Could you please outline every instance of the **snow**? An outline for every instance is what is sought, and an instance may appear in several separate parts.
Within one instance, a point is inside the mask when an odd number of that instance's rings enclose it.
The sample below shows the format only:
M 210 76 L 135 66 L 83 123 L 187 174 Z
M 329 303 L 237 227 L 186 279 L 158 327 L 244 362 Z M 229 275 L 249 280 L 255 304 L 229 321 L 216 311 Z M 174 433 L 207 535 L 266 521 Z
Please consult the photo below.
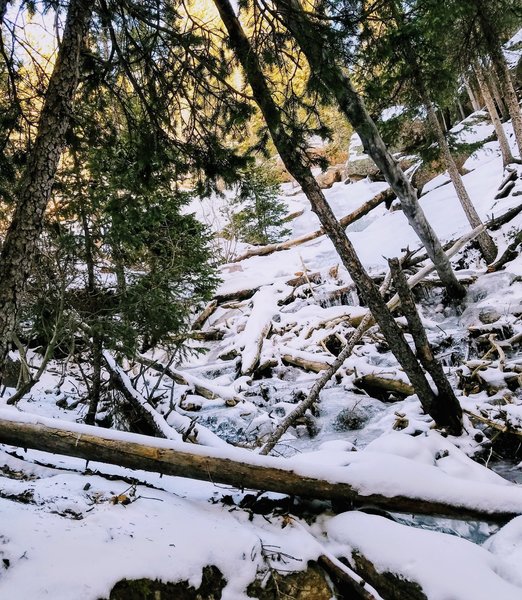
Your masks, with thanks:
M 351 559 L 352 552 L 361 554 L 373 562 L 379 573 L 393 573 L 401 579 L 420 584 L 425 595 L 431 600 L 490 600 L 494 595 L 503 600 L 519 600 L 522 594 L 522 587 L 513 584 L 509 579 L 500 575 L 502 560 L 486 550 L 466 540 L 438 532 L 420 530 L 405 526 L 379 516 L 355 512 L 340 514 L 332 519 L 327 524 L 327 536 L 343 546 L 345 555 Z

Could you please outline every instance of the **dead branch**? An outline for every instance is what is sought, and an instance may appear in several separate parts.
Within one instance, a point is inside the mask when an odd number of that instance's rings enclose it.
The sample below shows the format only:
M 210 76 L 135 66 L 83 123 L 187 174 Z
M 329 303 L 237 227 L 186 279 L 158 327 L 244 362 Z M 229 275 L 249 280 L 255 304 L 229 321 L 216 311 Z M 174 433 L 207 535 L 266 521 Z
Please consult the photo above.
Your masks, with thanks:
M 216 310 L 218 303 L 216 300 L 212 300 L 212 301 L 208 303 L 201 313 L 198 316 L 195 320 L 192 325 L 192 330 L 197 330 L 201 329 L 205 322 L 213 313 Z
M 108 352 L 104 351 L 103 356 L 105 363 L 111 374 L 111 378 L 115 386 L 138 413 L 149 425 L 158 437 L 174 440 L 187 440 L 213 447 L 222 447 L 228 444 L 212 432 L 200 424 L 196 426 L 193 420 L 188 417 L 172 411 L 170 417 L 175 427 L 170 426 L 162 415 L 157 412 L 150 404 L 132 385 L 127 375 Z
M 108 352 L 104 350 L 103 355 L 104 361 L 111 376 L 111 380 L 114 386 L 145 421 L 158 437 L 174 440 L 181 440 L 181 435 L 170 426 L 166 421 L 147 401 L 141 394 L 134 389 L 127 375 Z

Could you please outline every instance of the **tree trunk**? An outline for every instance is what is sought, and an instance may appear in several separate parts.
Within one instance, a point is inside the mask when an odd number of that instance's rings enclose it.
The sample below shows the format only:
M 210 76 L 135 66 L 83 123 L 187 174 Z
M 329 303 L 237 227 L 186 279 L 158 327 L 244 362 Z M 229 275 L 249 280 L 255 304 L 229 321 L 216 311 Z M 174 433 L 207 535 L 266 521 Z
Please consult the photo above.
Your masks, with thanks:
M 298 0 L 275 0 L 275 4 L 286 26 L 298 43 L 306 58 L 314 75 L 321 81 L 325 91 L 335 96 L 338 106 L 360 137 L 366 153 L 371 157 L 400 201 L 404 213 L 410 225 L 421 240 L 427 251 L 451 297 L 458 298 L 465 296 L 465 290 L 456 278 L 437 237 L 418 202 L 417 192 L 389 151 L 383 141 L 361 98 L 357 93 L 350 79 L 337 64 L 337 57 L 329 46 L 326 36 L 321 32 L 323 25 L 313 20 L 302 8 Z
M 485 73 L 487 80 L 488 85 L 494 99 L 496 103 L 499 113 L 503 120 L 509 120 L 509 111 L 500 93 L 500 82 L 496 73 L 495 69 L 490 66 Z
M 65 144 L 65 137 L 69 126 L 74 96 L 78 83 L 80 64 L 80 53 L 91 16 L 93 2 L 89 0 L 70 0 L 62 41 L 47 91 L 44 105 L 39 119 L 38 132 L 34 144 L 27 157 L 27 165 L 20 184 L 16 208 L 3 245 L 0 257 L 0 368 L 2 368 L 15 326 L 21 297 L 30 276 L 39 237 L 42 231 L 44 213 L 50 198 L 56 172 Z
M 487 10 L 487 4 L 484 6 L 482 0 L 475 0 L 475 4 L 477 8 L 477 14 L 482 34 L 486 42 L 488 51 L 502 90 L 505 103 L 506 103 L 511 119 L 520 157 L 522 158 L 522 115 L 518 100 L 509 69 L 500 45 L 496 29 Z
M 12 409 L 0 410 L 0 443 L 74 457 L 172 476 L 176 476 L 245 488 L 263 490 L 311 498 L 339 501 L 352 506 L 360 505 L 377 507 L 395 512 L 445 516 L 450 518 L 505 522 L 522 513 L 522 492 L 515 486 L 511 487 L 482 484 L 496 493 L 500 486 L 506 493 L 506 498 L 488 499 L 480 496 L 479 491 L 487 495 L 488 491 L 476 486 L 474 493 L 463 499 L 445 501 L 440 499 L 440 490 L 427 489 L 421 484 L 418 491 L 402 493 L 401 488 L 408 488 L 410 484 L 403 486 L 399 476 L 393 485 L 399 490 L 398 495 L 390 496 L 391 474 L 385 483 L 388 492 L 381 494 L 377 488 L 380 476 L 375 482 L 365 480 L 363 487 L 357 474 L 358 483 L 350 484 L 350 467 L 335 467 L 327 479 L 322 479 L 321 470 L 317 465 L 300 464 L 298 468 L 291 461 L 265 456 L 261 457 L 241 448 L 203 448 L 189 444 L 123 432 L 114 431 L 21 413 Z
M 3 21 L 7 8 L 7 7 L 9 0 L 0 0 L 0 28 L 3 23 Z M 0 39 L 1 37 L 1 31 L 0 33 Z
M 478 83 L 485 101 L 486 106 L 495 130 L 500 146 L 503 159 L 503 166 L 505 167 L 509 164 L 513 163 L 514 161 L 506 135 L 504 130 L 493 98 L 486 80 L 482 66 L 477 62 L 475 62 L 474 67 Z
M 472 106 L 474 112 L 481 110 L 481 107 L 474 93 L 468 78 L 464 77 L 464 84 Z
M 454 420 L 450 423 L 440 419 L 440 414 L 437 409 L 437 400 L 419 364 L 387 307 L 377 287 L 366 272 L 344 230 L 335 217 L 308 165 L 305 157 L 285 130 L 280 111 L 273 99 L 255 53 L 245 34 L 229 0 L 213 0 L 229 35 L 230 44 L 242 65 L 256 101 L 262 113 L 274 143 L 288 171 L 300 185 L 345 266 L 380 327 L 392 351 L 409 378 L 417 393 L 424 410 L 432 416 L 439 426 L 449 426 L 455 434 L 461 434 L 461 427 L 452 428 Z M 450 268 L 456 289 L 462 288 Z M 445 263 L 450 264 L 440 247 Z
M 459 112 L 462 120 L 464 120 L 466 117 L 465 111 L 459 98 L 457 97 L 456 101 Z
M 390 269 L 396 290 L 400 298 L 403 313 L 406 318 L 410 332 L 413 338 L 418 357 L 426 370 L 431 376 L 438 392 L 438 409 L 444 413 L 444 420 L 450 420 L 456 417 L 460 423 L 462 416 L 462 409 L 444 372 L 442 366 L 433 353 L 416 307 L 412 293 L 398 259 L 389 260 Z
M 475 209 L 465 187 L 461 176 L 452 155 L 447 141 L 442 130 L 431 102 L 428 97 L 424 99 L 428 116 L 428 120 L 439 144 L 447 170 L 458 197 L 469 223 L 473 229 L 483 224 Z M 483 231 L 477 238 L 483 256 L 487 264 L 491 263 L 495 260 L 497 253 L 497 249 L 494 242 L 487 232 Z
M 90 393 L 88 410 L 85 419 L 85 424 L 94 425 L 101 394 L 101 379 L 102 357 L 102 340 L 99 334 L 94 333 L 92 337 L 92 379 Z

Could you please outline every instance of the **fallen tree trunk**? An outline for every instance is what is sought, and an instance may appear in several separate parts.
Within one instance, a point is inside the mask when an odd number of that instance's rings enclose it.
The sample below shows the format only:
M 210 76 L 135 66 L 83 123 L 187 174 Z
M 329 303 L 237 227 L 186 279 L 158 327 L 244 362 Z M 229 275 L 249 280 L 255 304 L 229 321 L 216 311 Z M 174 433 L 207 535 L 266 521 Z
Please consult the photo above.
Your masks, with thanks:
M 485 499 L 479 495 L 452 502 L 433 499 L 420 493 L 418 497 L 409 494 L 383 495 L 372 489 L 376 485 L 368 482 L 353 485 L 349 481 L 349 467 L 330 467 L 328 479 L 323 479 L 324 467 L 312 464 L 293 465 L 291 461 L 258 455 L 236 448 L 208 448 L 145 436 L 41 417 L 9 409 L 0 409 L 0 443 L 80 458 L 89 461 L 113 464 L 128 468 L 230 485 L 235 487 L 263 490 L 311 498 L 341 501 L 352 506 L 371 505 L 395 512 L 446 516 L 452 518 L 504 522 L 522 513 L 522 491 L 515 486 L 509 489 L 503 486 L 481 484 L 480 489 L 483 494 L 492 496 L 499 488 L 506 497 L 496 501 L 493 496 Z M 396 481 L 396 488 L 401 489 L 400 481 Z
M 284 348 L 281 353 L 281 358 L 284 363 L 302 368 L 306 370 L 318 373 L 324 370 L 329 369 L 333 361 L 333 356 L 331 359 L 320 355 L 316 355 L 312 353 L 295 350 L 291 348 Z
M 373 390 L 378 390 L 398 394 L 405 397 L 413 395 L 415 392 L 414 388 L 407 382 L 397 379 L 381 376 L 374 374 L 366 374 L 354 380 L 354 383 L 357 387 L 366 391 L 367 391 L 371 397 Z
M 299 237 L 284 242 L 253 248 L 242 254 L 230 261 L 232 263 L 239 262 L 255 256 L 264 256 L 272 253 L 289 249 L 325 235 L 325 231 L 322 228 Z M 381 192 L 365 203 L 360 207 L 339 220 L 340 224 L 345 227 L 356 221 L 384 202 L 390 202 L 395 196 L 391 189 Z

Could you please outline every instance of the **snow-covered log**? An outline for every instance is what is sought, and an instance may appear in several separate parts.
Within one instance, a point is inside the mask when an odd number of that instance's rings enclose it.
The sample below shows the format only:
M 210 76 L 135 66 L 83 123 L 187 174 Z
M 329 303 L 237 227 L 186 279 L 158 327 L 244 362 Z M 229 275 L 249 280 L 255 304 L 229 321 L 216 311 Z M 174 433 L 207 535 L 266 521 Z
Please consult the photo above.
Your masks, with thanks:
M 259 361 L 263 344 L 271 328 L 273 316 L 278 312 L 277 297 L 271 287 L 267 287 L 258 291 L 253 298 L 253 306 L 245 328 L 241 335 L 240 345 L 243 346 L 241 357 L 241 370 L 242 374 L 251 374 L 256 367 Z
M 303 456 L 297 461 L 257 455 L 246 450 L 235 448 L 204 448 L 200 446 L 40 417 L 12 409 L 0 409 L 0 443 L 80 458 L 85 460 L 119 465 L 123 467 L 213 482 L 237 487 L 271 491 L 312 498 L 334 500 L 350 506 L 376 506 L 390 511 L 417 514 L 440 515 L 454 518 L 493 521 L 506 521 L 522 513 L 522 488 L 515 486 L 459 480 L 440 472 L 437 468 L 414 464 L 401 457 L 391 457 L 375 452 L 347 452 L 343 466 L 326 467 L 323 461 L 302 462 Z
M 371 373 L 362 376 L 354 380 L 354 384 L 359 388 L 365 390 L 371 397 L 373 390 L 378 390 L 382 392 L 388 392 L 405 396 L 413 395 L 415 392 L 414 388 L 407 382 L 399 379 L 383 376 Z
M 302 351 L 287 347 L 281 349 L 281 358 L 284 363 L 303 368 L 306 370 L 318 373 L 329 368 L 335 359 L 333 356 L 331 358 L 308 352 Z

